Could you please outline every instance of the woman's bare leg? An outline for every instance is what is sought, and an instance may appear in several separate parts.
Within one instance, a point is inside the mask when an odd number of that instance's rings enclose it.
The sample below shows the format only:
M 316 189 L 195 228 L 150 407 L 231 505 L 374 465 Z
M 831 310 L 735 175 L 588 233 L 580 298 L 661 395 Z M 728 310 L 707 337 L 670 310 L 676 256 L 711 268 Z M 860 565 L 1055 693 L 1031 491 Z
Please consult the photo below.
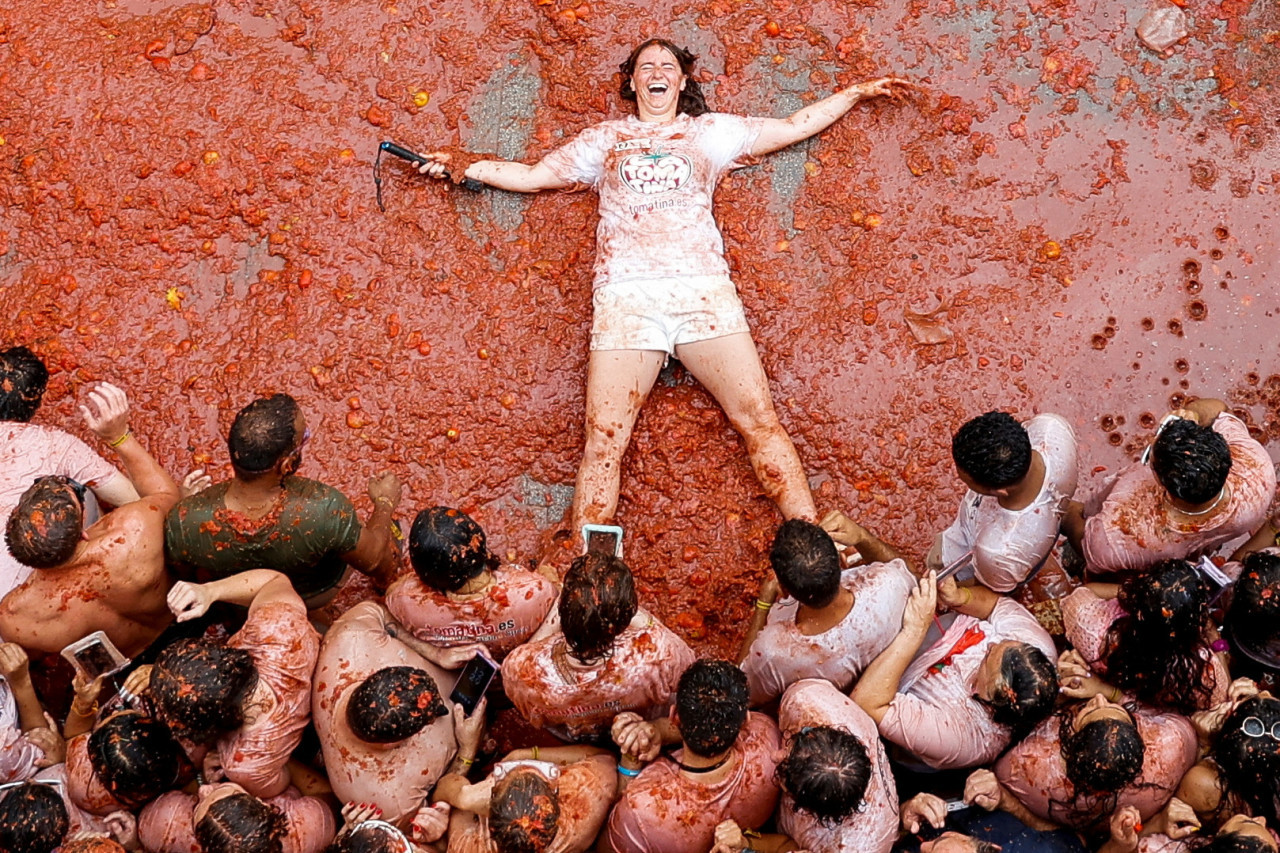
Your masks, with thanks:
M 743 436 L 752 466 L 767 495 L 774 500 L 785 517 L 816 521 L 816 509 L 806 476 L 793 444 L 778 419 L 772 402 L 767 379 L 751 336 L 746 332 L 678 346 L 675 354 L 684 365 L 715 398 L 734 427 Z
M 583 458 L 577 476 L 571 511 L 571 520 L 574 534 L 586 523 L 609 523 L 617 510 L 621 459 L 627 448 L 636 419 L 658 376 L 666 356 L 665 352 L 646 350 L 603 350 L 590 352 L 587 377 L 585 443 Z

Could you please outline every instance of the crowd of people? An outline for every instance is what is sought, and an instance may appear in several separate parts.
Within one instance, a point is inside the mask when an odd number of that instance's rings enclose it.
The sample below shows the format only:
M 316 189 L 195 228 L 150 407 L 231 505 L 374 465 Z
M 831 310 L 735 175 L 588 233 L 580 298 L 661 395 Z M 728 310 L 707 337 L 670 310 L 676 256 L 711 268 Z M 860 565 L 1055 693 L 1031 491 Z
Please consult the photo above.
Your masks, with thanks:
M 310 430 L 300 405 L 284 393 L 251 401 L 236 416 L 226 439 L 234 478 L 214 485 L 197 470 L 180 485 L 155 461 L 131 427 L 126 393 L 104 382 L 86 395 L 82 421 L 123 471 L 65 430 L 32 422 L 48 380 L 42 361 L 24 346 L 0 351 L 0 511 L 7 517 L 0 594 L 0 852 L 126 850 L 166 853 L 476 852 L 847 851 L 1273 851 L 1280 798 L 1280 702 L 1269 693 L 1280 670 L 1280 570 L 1275 465 L 1221 401 L 1200 398 L 1166 417 L 1147 451 L 1087 507 L 1076 501 L 1077 443 L 1070 422 L 1048 413 L 1021 423 L 1001 411 L 975 416 L 953 436 L 952 453 L 965 495 L 921 566 L 842 513 L 781 523 L 738 661 L 699 659 L 683 640 L 641 605 L 630 569 L 613 553 L 582 552 L 567 565 L 501 565 L 474 519 L 449 507 L 422 508 L 399 539 L 400 483 L 390 475 L 369 480 L 372 513 L 363 520 L 341 491 L 298 475 Z M 123 669 L 95 677 L 77 666 L 68 707 L 50 687 L 67 668 L 59 653 L 98 631 L 128 660 Z M 501 668 L 486 697 L 470 708 L 452 691 L 461 668 L 478 655 Z M 325 624 L 320 613 L 352 568 L 367 575 L 378 593 Z M 541 730 L 532 745 L 497 755 L 485 724 L 506 712 Z M 1247 538 L 1228 558 L 1203 559 Z
M 738 660 L 701 659 L 639 600 L 633 575 L 617 553 L 556 545 L 525 566 L 500 563 L 475 520 L 448 506 L 404 512 L 396 476 L 370 478 L 366 519 L 340 490 L 299 475 L 310 431 L 304 409 L 287 393 L 255 399 L 237 413 L 226 438 L 233 477 L 215 484 L 199 470 L 177 483 L 133 431 L 126 392 L 105 382 L 87 391 L 80 416 L 115 465 L 65 430 L 33 422 L 49 377 L 39 357 L 21 345 L 0 352 L 0 514 L 5 521 L 0 582 L 0 853 L 144 850 L 150 853 L 683 853 L 1096 851 L 1158 853 L 1275 851 L 1280 792 L 1280 702 L 1270 694 L 1280 670 L 1280 536 L 1274 463 L 1222 401 L 1199 398 L 1165 417 L 1146 453 L 1088 505 L 1076 501 L 1078 447 L 1070 419 L 1043 413 L 1023 423 L 998 410 L 973 417 L 953 435 L 952 453 L 964 497 L 921 565 L 838 510 L 820 518 L 798 457 L 775 413 L 711 212 L 711 195 L 724 172 L 824 130 L 863 99 L 906 95 L 913 85 L 893 77 L 850 86 L 781 120 L 708 113 L 686 50 L 650 39 L 622 64 L 622 93 L 638 115 L 594 126 L 532 166 L 433 151 L 420 171 L 517 191 L 594 186 L 601 200 L 584 452 L 568 529 L 612 519 L 620 467 L 636 417 L 667 355 L 677 355 L 716 398 L 742 436 L 763 488 L 783 514 Z M 330 619 L 326 609 L 352 569 L 367 576 L 376 594 Z M 520 716 L 529 742 L 498 744 L 486 727 Z M 482 699 L 468 672 L 485 660 L 498 673 Z

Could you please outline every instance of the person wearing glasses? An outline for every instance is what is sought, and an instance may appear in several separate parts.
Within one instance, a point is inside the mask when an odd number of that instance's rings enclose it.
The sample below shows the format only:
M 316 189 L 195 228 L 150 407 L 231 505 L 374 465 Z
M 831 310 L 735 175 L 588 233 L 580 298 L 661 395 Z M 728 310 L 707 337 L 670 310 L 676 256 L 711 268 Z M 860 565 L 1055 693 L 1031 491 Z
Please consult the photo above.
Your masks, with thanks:
M 1217 399 L 1198 399 L 1164 417 L 1153 442 L 1140 461 L 1122 469 L 1104 493 L 1100 507 L 1086 515 L 1085 506 L 1073 501 L 1063 521 L 1063 530 L 1092 573 L 1115 573 L 1139 570 L 1163 559 L 1179 559 L 1206 553 L 1241 535 L 1252 533 L 1264 523 L 1276 489 L 1275 465 L 1262 445 L 1251 437 L 1245 423 L 1226 410 L 1226 404 Z
M 0 523 L 4 522 L 31 482 L 41 475 L 63 475 L 87 485 L 96 499 L 114 506 L 121 506 L 137 500 L 139 496 L 132 482 L 80 439 L 54 427 L 30 423 L 42 402 L 48 379 L 48 370 L 39 357 L 26 347 L 19 346 L 0 351 L 0 505 Z M 14 559 L 5 547 L 0 547 L 0 598 L 30 576 L 31 569 Z M 99 518 L 97 501 L 91 501 L 85 512 L 85 525 L 89 526 Z
M 95 631 L 102 630 L 126 657 L 133 657 L 145 649 L 173 620 L 165 601 L 170 582 L 164 563 L 163 536 L 164 514 L 180 499 L 179 487 L 129 430 L 129 404 L 124 390 L 102 382 L 90 394 L 81 412 L 89 429 L 115 450 L 141 497 L 114 510 L 84 530 L 86 486 L 65 476 L 42 476 L 27 489 L 6 523 L 5 540 L 15 559 L 37 571 L 0 601 L 0 636 L 31 651 L 54 653 Z
M 1208 755 L 1184 776 L 1176 795 L 1189 804 L 1206 824 L 1220 825 L 1227 815 L 1245 813 L 1265 819 L 1272 827 L 1280 824 L 1280 701 L 1265 692 L 1256 692 L 1256 685 L 1246 679 L 1238 679 L 1232 686 L 1232 696 L 1204 719 L 1203 729 L 1209 740 Z
M 368 494 L 373 503 L 373 513 L 362 527 L 351 501 L 335 488 L 297 475 L 310 434 L 304 414 L 294 398 L 284 393 L 254 400 L 236 415 L 227 442 L 235 477 L 183 499 L 165 519 L 165 548 L 170 568 L 178 579 L 205 583 L 255 568 L 270 568 L 287 576 L 311 610 L 321 607 L 334 597 L 350 566 L 368 576 L 383 591 L 399 570 L 399 554 L 392 531 L 392 514 L 400 500 L 402 488 L 398 478 L 389 474 L 369 479 Z

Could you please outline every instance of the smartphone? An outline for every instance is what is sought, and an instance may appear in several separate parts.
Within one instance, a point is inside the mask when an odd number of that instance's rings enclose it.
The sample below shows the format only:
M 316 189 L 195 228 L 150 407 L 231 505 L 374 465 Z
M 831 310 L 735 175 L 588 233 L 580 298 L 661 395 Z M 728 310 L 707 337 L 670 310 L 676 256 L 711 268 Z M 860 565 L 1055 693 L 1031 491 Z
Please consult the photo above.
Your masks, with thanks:
M 963 810 L 971 807 L 970 804 L 966 803 L 961 799 L 949 799 L 945 801 L 946 811 L 950 813 Z
M 620 526 L 587 524 L 582 526 L 582 536 L 584 543 L 584 553 L 610 554 L 621 559 L 623 530 Z
M 956 574 L 970 565 L 972 558 L 972 551 L 967 551 L 954 561 L 945 567 L 937 574 L 936 579 L 939 582 Z
M 471 715 L 488 688 L 500 667 L 482 654 L 477 654 L 462 668 L 457 681 L 450 695 L 450 700 L 463 708 L 467 716 Z
M 1209 557 L 1203 555 L 1195 566 L 1198 572 L 1213 588 L 1213 593 L 1210 600 L 1210 607 L 1216 605 L 1233 581 L 1215 565 Z
M 114 674 L 128 665 L 130 660 L 122 654 L 102 631 L 97 631 L 63 648 L 61 654 L 83 678 L 88 683 L 99 677 Z

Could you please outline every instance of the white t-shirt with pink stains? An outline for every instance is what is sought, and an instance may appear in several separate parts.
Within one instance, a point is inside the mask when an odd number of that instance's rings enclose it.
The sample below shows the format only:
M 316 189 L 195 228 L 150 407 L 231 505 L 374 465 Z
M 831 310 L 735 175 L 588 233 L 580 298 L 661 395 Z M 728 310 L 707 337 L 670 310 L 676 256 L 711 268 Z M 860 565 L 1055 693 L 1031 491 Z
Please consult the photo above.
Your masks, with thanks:
M 838 824 L 827 826 L 810 814 L 797 809 L 789 796 L 783 794 L 778 815 L 779 827 L 803 848 L 824 853 L 888 853 L 898 837 L 899 805 L 896 787 L 886 754 L 875 724 L 869 715 L 829 682 L 818 679 L 804 679 L 787 688 L 779 707 L 779 723 L 785 738 L 790 738 L 806 726 L 829 726 L 846 731 L 858 739 L 866 749 L 871 764 L 868 785 L 861 805 L 856 812 Z
M 1022 583 L 1049 552 L 1057 539 L 1060 520 L 1077 486 L 1077 442 L 1073 428 L 1062 416 L 1042 413 L 1030 419 L 1025 426 L 1033 451 L 1039 452 L 1045 466 L 1045 476 L 1040 492 L 1028 506 L 1018 510 L 1001 508 L 997 498 L 979 495 L 971 490 L 966 492 L 954 522 L 943 534 L 941 558 L 944 564 L 950 564 L 971 550 L 973 554 L 973 573 L 982 584 L 997 592 L 1009 592 Z
M 798 601 L 788 597 L 777 602 L 769 613 L 766 625 L 759 633 L 742 665 L 747 675 L 752 706 L 760 705 L 781 695 L 788 686 L 803 678 L 825 678 L 841 690 L 847 690 L 866 667 L 895 638 L 901 627 L 901 613 L 917 581 L 901 559 L 850 568 L 842 573 L 840 586 L 854 594 L 854 602 L 849 612 L 839 624 L 819 634 L 805 636 L 797 628 Z
M 727 171 L 750 164 L 749 152 L 761 130 L 763 120 L 720 113 L 709 113 L 693 118 L 684 113 L 669 123 L 642 122 L 636 117 L 607 121 L 583 130 L 573 140 L 546 155 L 540 163 L 565 182 L 594 189 L 600 197 L 595 267 L 595 286 L 664 277 L 729 275 L 721 235 L 712 214 L 712 198 L 718 182 Z

